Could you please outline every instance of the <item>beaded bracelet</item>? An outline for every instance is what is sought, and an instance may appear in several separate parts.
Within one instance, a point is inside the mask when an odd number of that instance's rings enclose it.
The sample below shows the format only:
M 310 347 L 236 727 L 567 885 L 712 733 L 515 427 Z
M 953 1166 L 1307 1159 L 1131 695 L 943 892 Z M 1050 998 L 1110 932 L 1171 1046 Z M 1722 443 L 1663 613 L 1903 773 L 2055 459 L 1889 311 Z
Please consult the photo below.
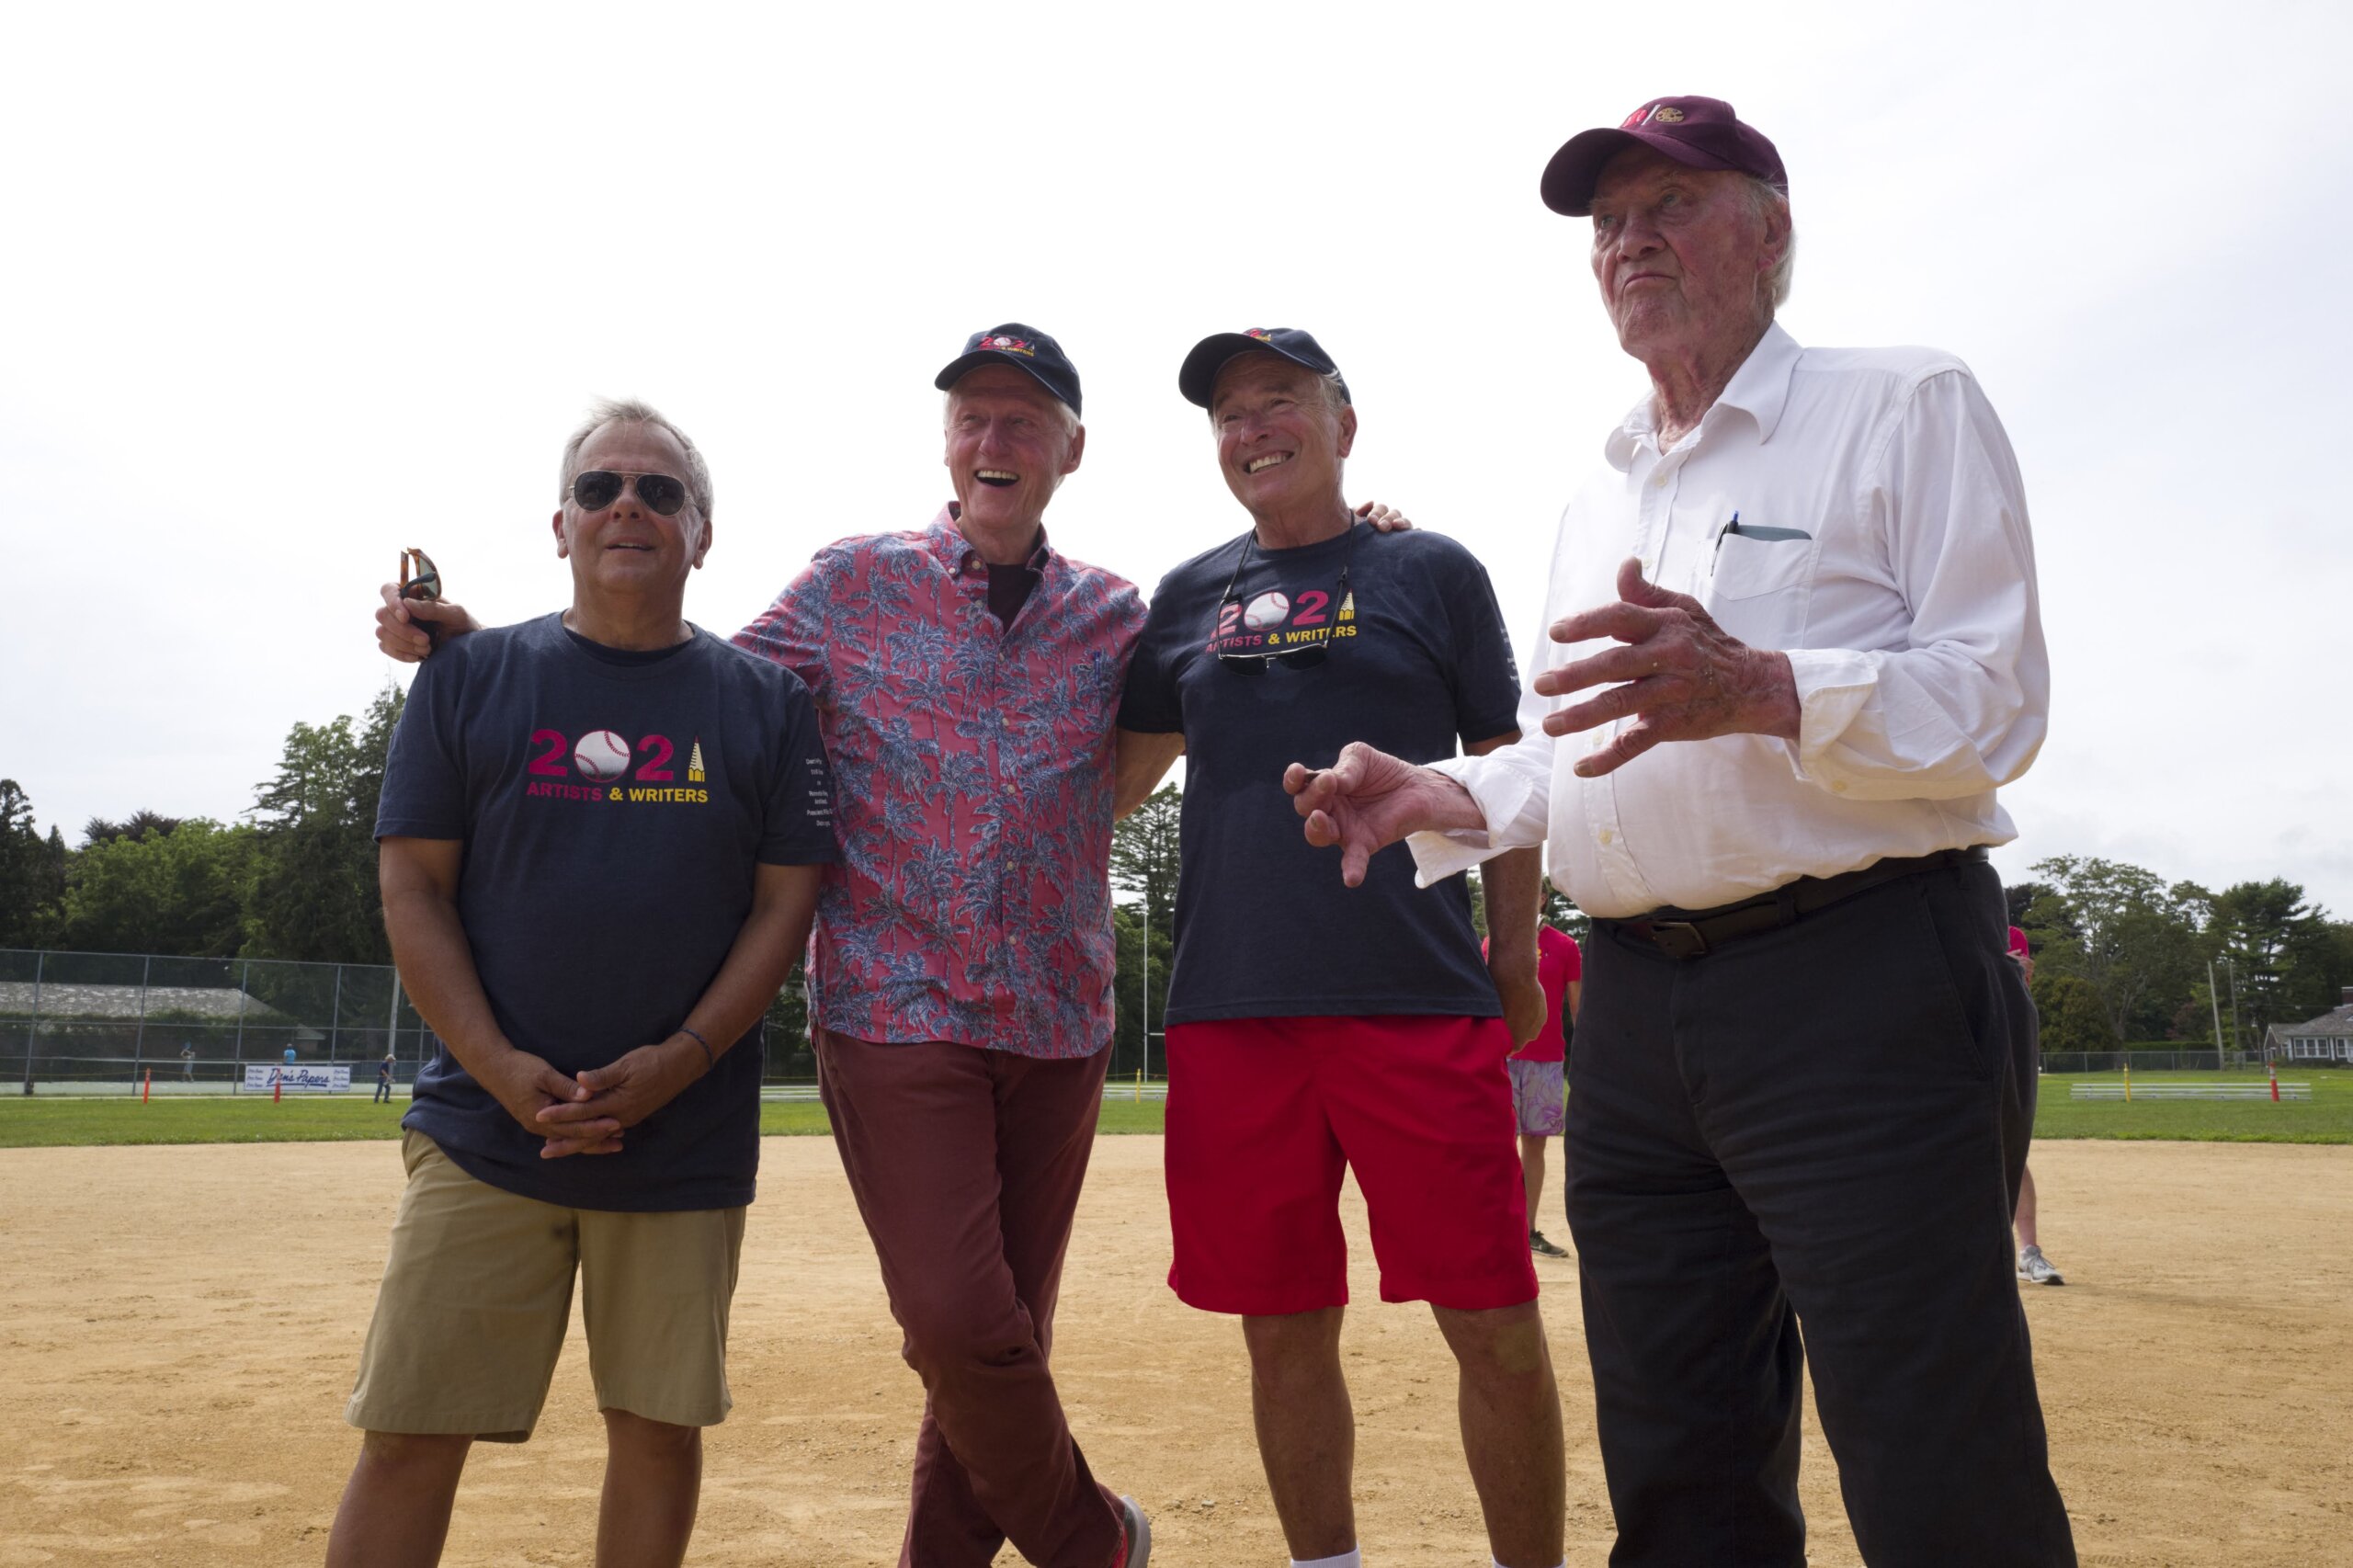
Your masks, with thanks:
M 694 1040 L 701 1048 L 706 1057 L 707 1070 L 715 1068 L 715 1056 L 709 1042 L 699 1031 L 682 1025 L 676 1031 Z

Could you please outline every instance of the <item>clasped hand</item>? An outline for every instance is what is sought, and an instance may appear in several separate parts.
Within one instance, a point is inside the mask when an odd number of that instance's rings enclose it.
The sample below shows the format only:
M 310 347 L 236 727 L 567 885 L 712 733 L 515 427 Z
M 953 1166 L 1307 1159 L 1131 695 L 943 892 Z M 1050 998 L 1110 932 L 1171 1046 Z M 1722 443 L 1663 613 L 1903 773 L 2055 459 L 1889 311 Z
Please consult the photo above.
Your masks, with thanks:
M 665 1044 L 639 1047 L 605 1066 L 568 1076 L 537 1055 L 517 1050 L 506 1054 L 485 1085 L 526 1131 L 544 1138 L 540 1158 L 554 1159 L 577 1154 L 612 1154 L 622 1151 L 624 1133 L 660 1108 L 708 1070 L 698 1048 L 680 1035 Z

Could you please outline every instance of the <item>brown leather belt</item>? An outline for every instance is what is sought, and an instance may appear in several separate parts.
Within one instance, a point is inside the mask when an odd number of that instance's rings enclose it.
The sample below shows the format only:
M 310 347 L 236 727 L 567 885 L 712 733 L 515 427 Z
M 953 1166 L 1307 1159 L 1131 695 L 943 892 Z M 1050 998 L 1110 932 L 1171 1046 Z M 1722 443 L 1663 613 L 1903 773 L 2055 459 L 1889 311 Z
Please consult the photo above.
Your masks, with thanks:
M 1703 956 L 1730 941 L 1781 927 L 1879 885 L 1918 872 L 1986 861 L 1987 847 L 1977 846 L 1919 857 L 1885 858 L 1865 868 L 1826 878 L 1802 877 L 1768 893 L 1712 908 L 1689 911 L 1666 906 L 1635 918 L 1593 921 L 1595 927 L 1643 939 L 1677 960 Z

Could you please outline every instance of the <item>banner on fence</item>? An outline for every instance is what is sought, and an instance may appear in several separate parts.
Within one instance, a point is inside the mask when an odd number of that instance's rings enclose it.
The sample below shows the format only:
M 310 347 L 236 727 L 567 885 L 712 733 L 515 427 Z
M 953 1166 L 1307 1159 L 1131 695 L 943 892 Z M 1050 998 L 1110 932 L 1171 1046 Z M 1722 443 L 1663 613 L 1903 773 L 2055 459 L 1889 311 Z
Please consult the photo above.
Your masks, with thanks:
M 247 1064 L 244 1069 L 244 1086 L 247 1090 L 265 1092 L 278 1090 L 285 1092 L 341 1093 L 350 1089 L 351 1067 L 347 1064 L 313 1066 L 288 1066 L 266 1064 Z

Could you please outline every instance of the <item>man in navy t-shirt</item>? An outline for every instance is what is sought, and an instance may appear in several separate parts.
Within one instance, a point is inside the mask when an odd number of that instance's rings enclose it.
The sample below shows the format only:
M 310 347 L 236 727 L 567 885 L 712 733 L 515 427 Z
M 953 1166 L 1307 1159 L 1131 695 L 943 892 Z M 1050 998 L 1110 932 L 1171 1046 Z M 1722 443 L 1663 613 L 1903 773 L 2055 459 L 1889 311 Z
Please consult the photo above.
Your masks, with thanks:
M 1483 962 L 1466 894 L 1418 888 L 1405 853 L 1375 857 L 1361 888 L 1335 887 L 1324 855 L 1303 843 L 1283 780 L 1286 765 L 1374 731 L 1402 754 L 1433 760 L 1515 740 L 1519 683 L 1490 583 L 1472 555 L 1438 534 L 1379 532 L 1351 517 L 1340 490 L 1357 417 L 1345 381 L 1311 335 L 1287 328 L 1205 338 L 1180 371 L 1180 390 L 1209 413 L 1226 483 L 1255 519 L 1252 531 L 1172 571 L 1154 592 L 1120 715 L 1123 746 L 1156 747 L 1158 767 L 1124 779 L 1120 810 L 1130 808 L 1180 752 L 1188 758 L 1168 1023 L 1167 1183 L 1176 1254 L 1170 1284 L 1190 1305 L 1243 1315 L 1261 1456 L 1293 1559 L 1352 1566 L 1358 1552 L 1350 1485 L 1351 1418 L 1337 1345 L 1347 1280 L 1336 1199 L 1346 1166 L 1368 1199 L 1384 1301 L 1429 1301 L 1461 1369 L 1463 1436 L 1497 1561 L 1513 1568 L 1552 1568 L 1563 1556 L 1564 1478 L 1559 1404 L 1537 1304 L 1506 1057 L 1545 1017 L 1535 965 L 1536 857 L 1488 867 L 1490 923 L 1507 935 Z
M 726 1415 L 725 1330 L 757 1159 L 760 1020 L 808 936 L 822 864 L 835 860 L 830 780 L 811 699 L 797 677 L 683 620 L 683 586 L 710 545 L 709 475 L 691 441 L 643 404 L 606 404 L 566 447 L 554 539 L 574 576 L 569 610 L 456 642 L 419 672 L 391 747 L 377 825 L 386 924 L 404 984 L 441 1045 L 416 1074 L 404 1151 L 409 1176 L 347 1419 L 368 1433 L 328 1546 L 328 1563 L 436 1561 L 470 1443 L 527 1438 L 545 1398 L 578 1278 L 609 1455 L 598 1532 L 599 1561 L 678 1562 L 691 1530 L 699 1483 L 700 1429 Z

